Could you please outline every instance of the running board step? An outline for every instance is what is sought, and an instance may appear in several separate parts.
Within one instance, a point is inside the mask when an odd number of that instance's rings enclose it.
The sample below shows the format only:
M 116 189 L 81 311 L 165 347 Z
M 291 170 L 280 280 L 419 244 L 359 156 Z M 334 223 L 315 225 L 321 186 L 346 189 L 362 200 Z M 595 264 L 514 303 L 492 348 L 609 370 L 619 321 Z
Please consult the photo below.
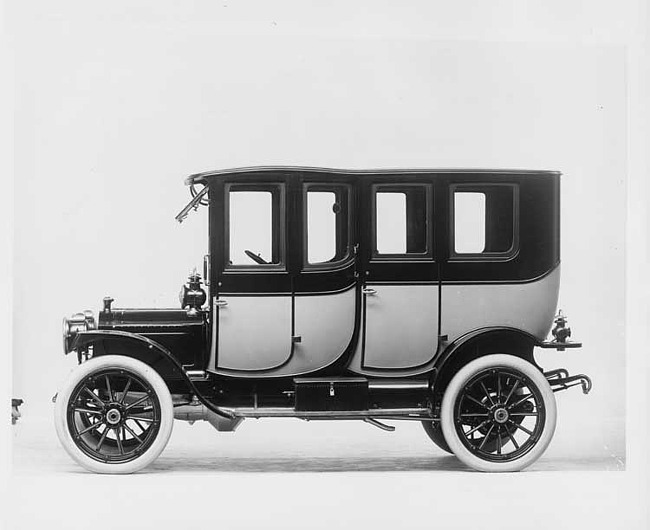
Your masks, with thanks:
M 368 379 L 361 377 L 352 378 L 331 378 L 327 379 L 317 378 L 294 378 L 295 394 L 295 412 L 318 411 L 358 411 L 367 410 L 369 406 Z

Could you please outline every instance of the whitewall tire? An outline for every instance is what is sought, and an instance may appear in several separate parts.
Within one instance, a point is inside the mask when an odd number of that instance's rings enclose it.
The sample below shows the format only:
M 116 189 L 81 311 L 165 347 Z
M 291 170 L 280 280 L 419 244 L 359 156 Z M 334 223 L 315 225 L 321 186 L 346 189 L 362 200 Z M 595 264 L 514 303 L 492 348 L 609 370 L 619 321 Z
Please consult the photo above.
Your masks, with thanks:
M 556 403 L 551 387 L 542 372 L 530 363 L 513 355 L 495 354 L 479 358 L 467 364 L 452 379 L 444 394 L 441 409 L 441 424 L 444 437 L 453 453 L 465 464 L 476 470 L 487 472 L 510 472 L 522 470 L 537 460 L 547 448 L 554 433 L 556 422 Z
M 57 394 L 54 419 L 57 435 L 64 449 L 75 461 L 87 470 L 98 473 L 119 474 L 133 473 L 142 469 L 154 461 L 164 449 L 172 432 L 173 422 L 173 407 L 170 393 L 163 379 L 154 369 L 140 361 L 122 355 L 109 355 L 91 359 L 75 369 Z

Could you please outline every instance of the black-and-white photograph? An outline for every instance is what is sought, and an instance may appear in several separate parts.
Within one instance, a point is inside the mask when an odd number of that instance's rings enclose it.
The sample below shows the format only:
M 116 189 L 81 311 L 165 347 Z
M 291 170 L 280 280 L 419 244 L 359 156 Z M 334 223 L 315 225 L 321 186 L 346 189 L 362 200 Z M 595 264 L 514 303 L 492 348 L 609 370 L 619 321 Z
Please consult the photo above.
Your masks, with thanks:
M 647 278 L 647 146 L 647 110 L 648 8 L 645 2 L 431 2 L 116 2 L 108 4 L 69 1 L 4 2 L 4 34 L 9 52 L 10 173 L 6 312 L 7 412 L 7 529 L 164 528 L 202 523 L 232 528 L 471 528 L 490 523 L 506 528 L 647 528 Z

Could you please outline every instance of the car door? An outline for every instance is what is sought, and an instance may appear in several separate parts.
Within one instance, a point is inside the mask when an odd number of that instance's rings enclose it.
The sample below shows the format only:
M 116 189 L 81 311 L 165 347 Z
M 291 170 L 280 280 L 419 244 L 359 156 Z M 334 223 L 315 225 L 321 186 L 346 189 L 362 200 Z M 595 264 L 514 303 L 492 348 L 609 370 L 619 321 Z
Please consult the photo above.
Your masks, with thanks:
M 435 356 L 438 340 L 439 314 L 439 291 L 437 266 L 434 260 L 433 237 L 433 184 L 424 178 L 413 175 L 373 180 L 365 186 L 365 201 L 368 207 L 364 231 L 368 243 L 363 250 L 363 275 L 362 302 L 363 308 L 361 369 L 371 371 L 396 371 L 414 368 L 425 364 Z
M 292 288 L 286 252 L 287 214 L 286 183 L 282 175 L 265 174 L 221 183 L 215 187 L 215 202 L 211 193 L 211 229 L 212 255 L 217 257 L 213 302 L 211 367 L 219 372 L 241 372 L 257 373 L 277 369 L 290 359 L 292 346 Z
M 352 341 L 355 329 L 357 300 L 355 250 L 356 234 L 354 228 L 354 201 L 353 186 L 345 179 L 330 175 L 326 179 L 322 174 L 306 175 L 297 186 L 296 195 L 302 222 L 296 223 L 300 228 L 295 247 L 301 250 L 296 264 L 294 312 L 295 317 L 295 342 L 293 365 L 298 373 L 305 373 L 331 364 L 344 353 Z

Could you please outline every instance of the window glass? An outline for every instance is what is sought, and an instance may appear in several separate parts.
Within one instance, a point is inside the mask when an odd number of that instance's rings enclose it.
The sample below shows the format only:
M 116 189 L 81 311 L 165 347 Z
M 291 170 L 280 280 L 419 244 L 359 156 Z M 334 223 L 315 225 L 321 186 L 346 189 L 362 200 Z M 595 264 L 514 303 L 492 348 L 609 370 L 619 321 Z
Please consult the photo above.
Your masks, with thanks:
M 308 218 L 308 263 L 313 264 L 327 262 L 333 260 L 336 256 L 336 248 L 337 244 L 336 237 L 336 196 L 334 192 L 324 191 L 308 191 L 307 196 L 308 202 L 307 206 Z
M 338 262 L 346 258 L 349 254 L 348 242 L 349 236 L 348 188 L 344 186 L 308 185 L 306 196 L 306 231 L 307 263 L 312 265 Z
M 454 220 L 453 225 L 454 229 L 453 248 L 456 254 L 481 254 L 510 253 L 514 248 L 516 236 L 515 231 L 515 187 L 508 185 L 493 185 L 480 189 L 475 186 L 466 190 L 458 190 L 454 192 Z
M 398 189 L 391 185 L 390 189 L 378 189 L 375 196 L 376 207 L 375 216 L 375 232 L 376 250 L 378 254 L 394 255 L 425 254 L 429 249 L 427 243 L 428 239 L 427 188 L 423 186 L 411 186 Z
M 278 235 L 274 233 L 274 209 L 278 208 L 274 203 L 273 193 L 269 191 L 230 191 L 229 196 L 229 264 L 253 266 L 261 264 L 268 264 L 279 263 L 277 254 L 274 250 L 274 242 L 277 241 Z
M 377 251 L 382 254 L 402 254 L 406 253 L 406 237 L 407 233 L 406 210 L 406 194 L 398 192 L 378 192 L 376 196 L 376 231 Z
M 480 253 L 484 251 L 485 247 L 485 194 L 477 192 L 456 192 L 454 195 L 454 207 L 455 217 L 454 221 L 455 249 L 455 253 Z

